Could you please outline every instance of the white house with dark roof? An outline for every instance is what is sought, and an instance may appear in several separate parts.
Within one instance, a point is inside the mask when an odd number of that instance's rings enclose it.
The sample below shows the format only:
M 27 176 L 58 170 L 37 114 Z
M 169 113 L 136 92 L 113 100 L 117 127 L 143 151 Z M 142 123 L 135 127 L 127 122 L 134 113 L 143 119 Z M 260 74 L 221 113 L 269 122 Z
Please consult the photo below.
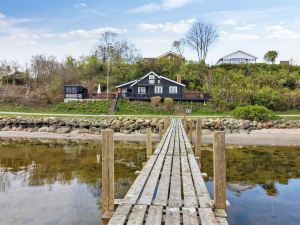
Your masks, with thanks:
M 239 50 L 239 51 L 234 52 L 225 56 L 221 58 L 217 61 L 216 65 L 225 64 L 245 64 L 256 63 L 257 57 L 243 51 Z

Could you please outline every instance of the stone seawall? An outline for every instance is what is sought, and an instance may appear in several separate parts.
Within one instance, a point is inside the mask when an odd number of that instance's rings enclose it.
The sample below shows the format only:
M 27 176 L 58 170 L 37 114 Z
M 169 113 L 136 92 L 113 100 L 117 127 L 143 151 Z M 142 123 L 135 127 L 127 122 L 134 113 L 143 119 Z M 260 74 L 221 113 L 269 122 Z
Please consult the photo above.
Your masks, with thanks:
M 20 131 L 37 132 L 60 133 L 68 133 L 72 132 L 79 133 L 101 134 L 101 130 L 109 128 L 114 130 L 116 132 L 120 132 L 125 134 L 138 133 L 146 133 L 146 128 L 150 127 L 153 133 L 159 133 L 159 124 L 164 124 L 164 119 L 152 118 L 59 118 L 61 117 L 55 118 L 53 117 L 49 118 L 17 117 L 0 117 L 0 131 Z M 228 133 L 250 132 L 253 130 L 257 130 L 273 128 L 285 129 L 292 128 L 300 128 L 300 121 L 277 121 L 261 122 L 245 120 L 239 120 L 228 118 L 224 118 L 220 119 L 203 119 L 203 133 L 208 134 L 215 130 L 224 130 Z M 187 119 L 195 123 L 196 119 Z

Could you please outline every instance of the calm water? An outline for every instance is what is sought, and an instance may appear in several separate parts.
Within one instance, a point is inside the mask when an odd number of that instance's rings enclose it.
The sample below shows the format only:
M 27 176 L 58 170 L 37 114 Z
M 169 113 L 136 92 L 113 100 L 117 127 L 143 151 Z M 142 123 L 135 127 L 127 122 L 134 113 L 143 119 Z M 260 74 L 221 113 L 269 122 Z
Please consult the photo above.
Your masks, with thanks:
M 101 209 L 99 208 L 101 195 L 101 146 L 95 142 L 62 142 L 46 141 L 42 142 L 32 141 L 15 141 L 0 140 L 0 225 L 22 225 L 26 224 L 35 225 L 73 225 L 80 224 L 89 225 L 100 224 Z M 227 148 L 227 173 L 228 189 L 227 193 L 231 206 L 228 211 L 230 225 L 300 225 L 300 148 L 278 148 L 252 147 L 239 149 L 233 148 Z M 123 142 L 115 144 L 116 150 L 115 159 L 116 198 L 123 198 L 135 178 L 134 172 L 140 169 L 145 157 L 145 143 Z M 208 173 L 207 184 L 210 194 L 212 189 L 212 151 L 204 150 L 202 161 L 202 172 Z
M 300 225 L 300 148 L 264 147 L 245 147 L 240 149 L 234 148 L 228 148 L 226 152 L 227 162 L 227 198 L 231 204 L 227 211 L 230 225 Z M 208 172 L 208 178 L 206 183 L 210 193 L 213 197 L 213 182 L 212 151 L 203 151 L 202 166 L 202 172 Z

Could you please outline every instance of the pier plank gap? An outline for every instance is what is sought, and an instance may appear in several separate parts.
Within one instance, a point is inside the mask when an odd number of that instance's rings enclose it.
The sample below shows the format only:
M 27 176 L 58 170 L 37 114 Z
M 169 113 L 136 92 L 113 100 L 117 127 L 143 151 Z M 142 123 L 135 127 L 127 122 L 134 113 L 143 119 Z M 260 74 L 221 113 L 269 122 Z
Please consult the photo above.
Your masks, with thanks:
M 176 118 L 169 120 L 169 118 L 165 121 L 168 125 L 161 140 L 123 199 L 118 200 L 118 206 L 116 210 L 113 214 L 108 224 L 113 225 L 144 224 L 148 225 L 152 224 L 193 225 L 197 224 L 208 225 L 224 225 L 228 224 L 225 211 L 221 206 L 224 199 L 222 192 L 219 196 L 216 202 L 219 209 L 215 209 L 207 189 L 196 159 L 189 139 L 180 118 Z M 223 189 L 225 175 L 220 173 L 220 168 L 224 168 L 225 162 L 220 162 L 226 158 L 220 155 L 216 158 L 221 165 L 218 169 L 218 174 L 217 179 L 221 179 L 218 183 L 216 190 Z M 196 145 L 200 143 L 201 123 L 198 119 L 196 128 L 197 138 Z M 219 143 L 215 146 L 217 154 L 226 152 L 222 150 L 224 143 Z M 221 134 L 216 134 L 215 141 L 223 141 Z M 147 141 L 152 141 L 148 136 L 147 131 Z

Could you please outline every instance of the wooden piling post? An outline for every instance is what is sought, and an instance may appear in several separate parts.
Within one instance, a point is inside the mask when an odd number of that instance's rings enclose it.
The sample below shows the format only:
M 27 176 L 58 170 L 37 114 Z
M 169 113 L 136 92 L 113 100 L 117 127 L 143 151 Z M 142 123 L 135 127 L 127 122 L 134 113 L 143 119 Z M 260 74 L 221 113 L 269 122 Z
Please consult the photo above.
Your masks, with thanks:
M 159 125 L 159 139 L 162 139 L 163 133 L 163 125 L 161 122 Z
M 225 146 L 225 133 L 222 131 L 217 131 L 213 133 L 213 155 L 214 177 L 214 204 L 216 209 L 226 209 L 226 167 Z
M 187 133 L 187 118 L 184 116 L 183 123 L 184 129 Z
M 193 122 L 191 119 L 189 122 L 189 126 L 188 137 L 191 142 L 192 142 L 192 139 L 193 135 L 192 137 L 193 133 Z
M 146 152 L 147 160 L 152 154 L 152 133 L 151 128 L 147 128 L 146 131 Z
M 199 158 L 199 161 L 200 163 L 201 161 L 201 144 L 202 128 L 202 119 L 200 118 L 197 119 L 196 129 L 196 133 L 195 150 L 195 156 Z M 201 166 L 199 162 L 199 164 L 199 168 L 201 168 Z
M 104 130 L 102 133 L 102 210 L 104 215 L 102 218 L 102 222 L 103 224 L 107 224 L 110 218 L 110 217 L 106 215 L 111 215 L 114 210 L 114 148 L 113 131 L 111 130 Z

